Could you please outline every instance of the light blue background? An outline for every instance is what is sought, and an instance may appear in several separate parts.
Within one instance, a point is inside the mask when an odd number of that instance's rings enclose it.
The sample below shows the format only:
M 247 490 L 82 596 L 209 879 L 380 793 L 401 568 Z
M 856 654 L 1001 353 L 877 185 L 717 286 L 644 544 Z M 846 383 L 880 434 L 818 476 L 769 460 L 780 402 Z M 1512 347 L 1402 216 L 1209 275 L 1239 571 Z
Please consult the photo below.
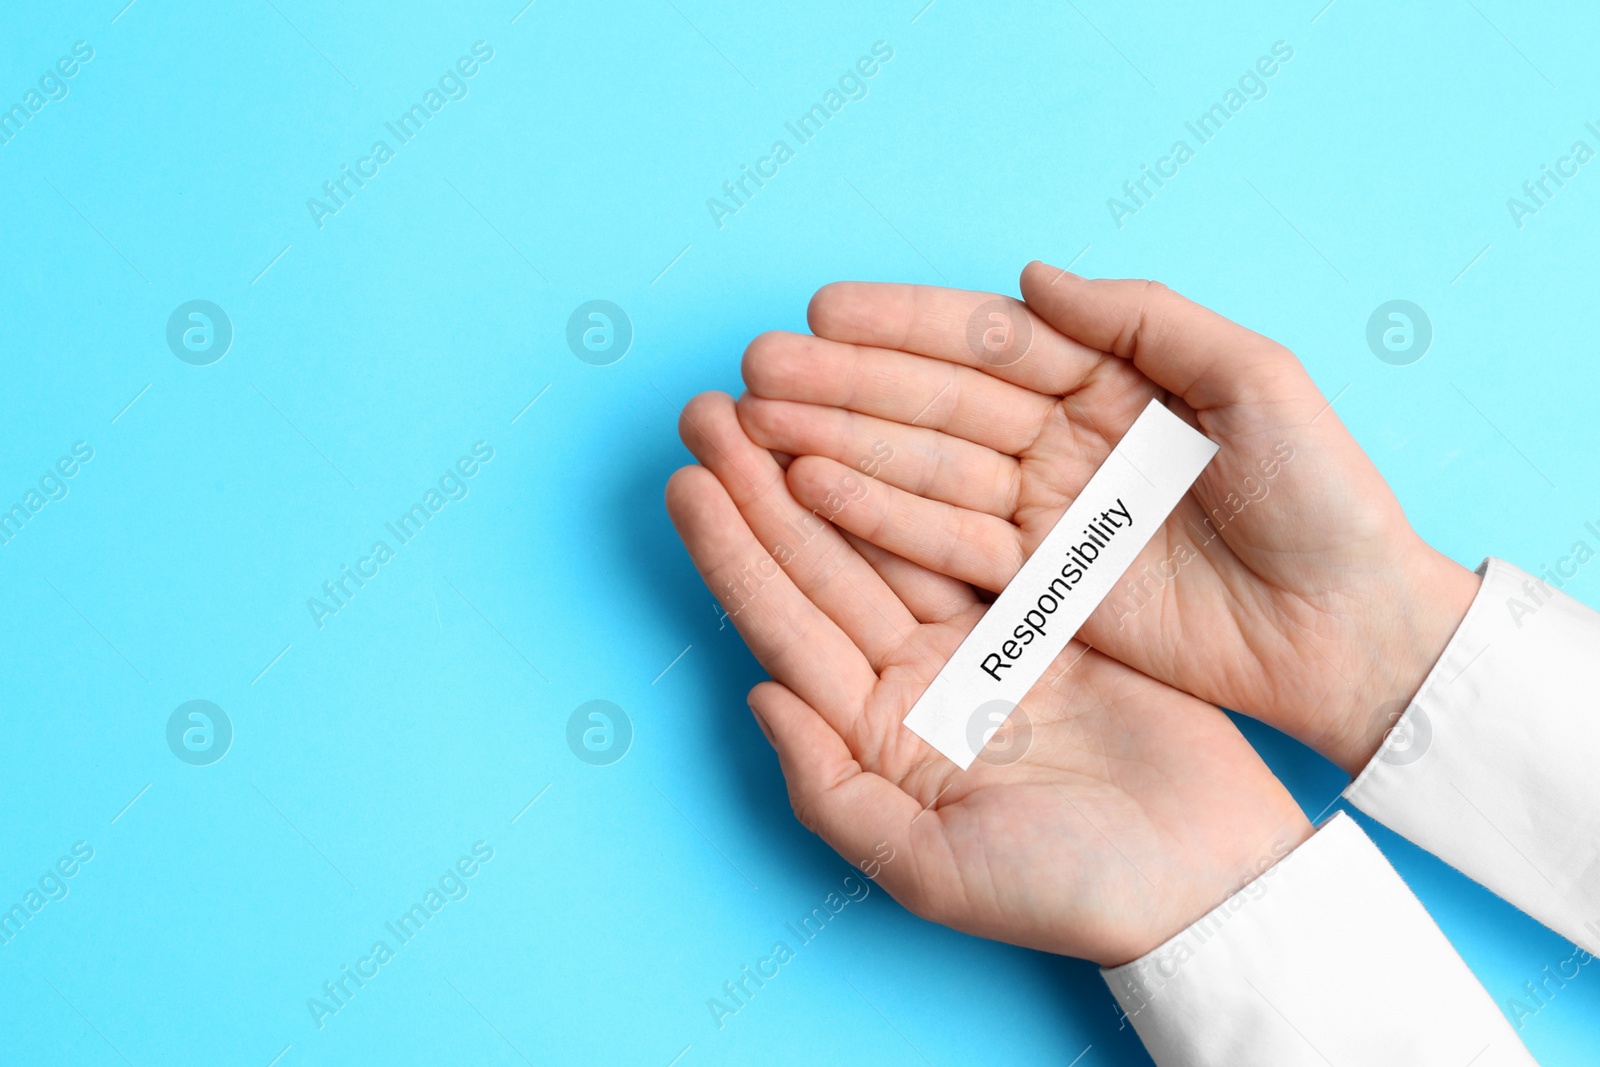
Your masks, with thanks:
M 1600 160 L 1518 230 L 1504 202 L 1600 119 L 1599 15 L 1577 3 L 1531 13 L 1505 0 L 1190 5 L 900 3 L 735 4 L 724 0 L 498 3 L 106 0 L 8 11 L 0 41 L 0 104 L 9 106 L 80 39 L 96 56 L 0 153 L 0 504 L 10 507 L 78 440 L 96 455 L 0 554 L 4 705 L 0 904 L 9 905 L 78 840 L 96 855 L 0 954 L 0 1062 L 97 1064 L 598 1063 L 1148 1063 L 1090 965 L 968 938 L 911 917 L 880 892 L 846 910 L 720 1031 L 705 1004 L 850 871 L 792 820 L 776 765 L 742 700 L 761 672 L 718 616 L 665 518 L 660 489 L 680 462 L 675 409 L 702 388 L 736 389 L 739 351 L 761 329 L 801 327 L 809 293 L 832 278 L 895 279 L 1015 292 L 1016 271 L 1036 255 L 1093 275 L 1154 276 L 1295 348 L 1433 544 L 1469 565 L 1491 551 L 1531 569 L 1555 562 L 1599 515 L 1594 320 Z M 1424 854 L 1367 825 L 1500 1003 L 1572 953 L 1564 941 Z M 1118 229 L 1104 204 L 1280 39 L 1295 56 L 1157 198 Z M 319 631 L 305 605 L 480 439 L 496 454 L 424 532 Z M 798 157 L 719 230 L 704 204 L 881 39 L 895 56 Z M 480 839 L 495 858 L 320 1031 L 305 1004 Z M 479 39 L 495 58 L 321 230 L 304 206 Z M 1589 966 L 1521 1031 L 1545 1064 L 1590 1063 L 1600 1035 L 1600 968 Z M 580 363 L 563 341 L 568 313 L 591 297 L 617 301 L 635 325 L 633 350 L 609 368 Z M 236 330 L 231 352 L 209 368 L 180 363 L 164 343 L 168 313 L 194 297 L 224 306 Z M 198 697 L 225 707 L 237 733 L 224 760 L 198 769 L 173 758 L 163 734 L 173 708 Z M 1394 368 L 1366 349 L 1366 317 L 1391 297 L 1424 306 L 1437 334 L 1426 359 Z M 594 697 L 626 708 L 636 737 L 621 763 L 588 767 L 565 744 L 568 714 Z M 1343 787 L 1337 770 L 1274 733 L 1244 727 L 1313 816 Z M 1568 587 L 1600 604 L 1600 567 Z

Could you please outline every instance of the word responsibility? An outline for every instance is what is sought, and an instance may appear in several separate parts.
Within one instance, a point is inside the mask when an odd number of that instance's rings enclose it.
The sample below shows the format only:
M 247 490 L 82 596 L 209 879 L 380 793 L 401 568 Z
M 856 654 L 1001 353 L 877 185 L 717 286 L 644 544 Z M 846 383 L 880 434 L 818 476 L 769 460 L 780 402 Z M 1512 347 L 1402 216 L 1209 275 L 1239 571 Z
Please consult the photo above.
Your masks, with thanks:
M 1035 639 L 1046 636 L 1046 624 L 1072 590 L 1078 586 L 1117 532 L 1132 525 L 1131 513 L 1119 496 L 1115 508 L 1108 509 L 1084 526 L 1082 533 L 1086 540 L 1068 547 L 1066 561 L 1049 583 L 1046 591 L 1038 596 L 1033 607 L 1024 613 L 1022 622 L 1013 629 L 1011 636 L 999 646 L 1000 651 L 988 653 L 980 663 L 980 669 L 999 681 L 1000 671 L 1011 668 Z
M 907 714 L 904 726 L 965 770 L 1137 558 L 1216 453 L 1218 447 L 1158 402 L 1151 401 Z

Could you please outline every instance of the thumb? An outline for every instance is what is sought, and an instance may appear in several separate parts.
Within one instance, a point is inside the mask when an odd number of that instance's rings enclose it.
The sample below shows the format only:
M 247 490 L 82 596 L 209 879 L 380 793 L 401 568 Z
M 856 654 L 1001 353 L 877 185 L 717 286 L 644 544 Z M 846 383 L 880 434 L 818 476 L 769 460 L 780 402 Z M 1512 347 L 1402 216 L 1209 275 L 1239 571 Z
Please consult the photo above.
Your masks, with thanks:
M 1294 355 L 1279 344 L 1185 298 L 1157 282 L 1137 280 L 1089 280 L 1035 261 L 1023 269 L 1020 288 L 1028 307 L 1065 336 L 1096 349 L 1127 359 L 1158 386 L 1181 397 L 1195 411 L 1239 405 L 1301 401 L 1321 405 L 1321 395 Z
M 855 867 L 864 872 L 914 912 L 922 896 L 911 841 L 912 823 L 923 810 L 916 800 L 882 776 L 863 771 L 838 733 L 813 709 L 783 685 L 768 680 L 755 687 L 749 695 L 751 709 L 777 753 L 797 819 Z

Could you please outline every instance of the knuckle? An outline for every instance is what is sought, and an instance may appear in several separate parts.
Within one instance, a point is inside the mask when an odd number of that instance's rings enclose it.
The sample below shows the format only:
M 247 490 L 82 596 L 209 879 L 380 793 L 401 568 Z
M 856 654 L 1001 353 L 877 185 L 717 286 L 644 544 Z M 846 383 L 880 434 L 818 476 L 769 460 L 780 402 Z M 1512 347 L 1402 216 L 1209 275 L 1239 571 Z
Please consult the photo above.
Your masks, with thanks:
M 790 794 L 791 807 L 796 818 L 808 831 L 821 837 L 821 821 L 815 798 L 808 798 L 797 795 L 792 788 Z
M 1140 289 L 1139 318 L 1142 322 L 1160 318 L 1167 307 L 1177 296 L 1165 283 L 1154 280 L 1144 280 Z
M 1022 497 L 1024 480 L 1023 466 L 1020 462 L 1013 464 L 1010 468 L 1004 485 L 998 488 L 998 503 L 1001 516 L 1014 517 L 1018 511 Z
M 1179 298 L 1177 294 L 1161 281 L 1145 280 L 1140 283 L 1138 307 L 1121 340 L 1127 344 L 1130 353 L 1141 347 L 1153 347 L 1160 344 L 1167 331 L 1173 305 Z

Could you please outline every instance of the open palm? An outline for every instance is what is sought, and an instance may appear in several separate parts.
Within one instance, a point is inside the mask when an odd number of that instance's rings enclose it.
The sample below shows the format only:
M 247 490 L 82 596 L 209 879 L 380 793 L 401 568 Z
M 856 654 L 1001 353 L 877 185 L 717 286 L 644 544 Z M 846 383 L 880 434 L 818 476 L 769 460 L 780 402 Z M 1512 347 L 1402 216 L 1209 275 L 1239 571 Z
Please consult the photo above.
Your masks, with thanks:
M 989 591 L 1003 589 L 1153 396 L 1221 444 L 1221 452 L 1079 634 L 1087 643 L 1136 669 L 1205 700 L 1251 714 L 1294 735 L 1355 773 L 1372 756 L 1394 712 L 1414 694 L 1474 596 L 1477 579 L 1427 546 L 1411 529 L 1392 493 L 1291 352 L 1150 282 L 1089 281 L 1033 263 L 1022 275 L 1026 305 L 990 294 L 912 286 L 842 283 L 820 290 L 809 309 L 814 336 L 774 333 L 758 338 L 746 353 L 740 420 L 754 442 L 792 457 L 786 479 L 797 501 L 815 508 L 853 479 L 860 497 L 834 519 L 840 527 L 886 550 Z M 997 346 L 974 343 L 989 318 L 1007 328 Z
M 840 533 L 833 525 L 859 503 L 846 494 L 813 511 L 794 501 L 778 458 L 748 438 L 727 395 L 705 393 L 686 406 L 679 430 L 700 464 L 677 471 L 667 489 L 668 509 L 699 570 L 773 680 L 751 690 L 750 703 L 779 757 L 798 818 L 853 862 L 894 854 L 876 873 L 883 886 L 916 913 L 975 934 L 1114 964 L 1137 957 L 1175 934 L 1307 837 L 1311 828 L 1295 803 L 1222 713 L 1079 644 L 1070 645 L 972 767 L 963 773 L 901 725 L 901 719 L 986 608 L 974 588 Z

